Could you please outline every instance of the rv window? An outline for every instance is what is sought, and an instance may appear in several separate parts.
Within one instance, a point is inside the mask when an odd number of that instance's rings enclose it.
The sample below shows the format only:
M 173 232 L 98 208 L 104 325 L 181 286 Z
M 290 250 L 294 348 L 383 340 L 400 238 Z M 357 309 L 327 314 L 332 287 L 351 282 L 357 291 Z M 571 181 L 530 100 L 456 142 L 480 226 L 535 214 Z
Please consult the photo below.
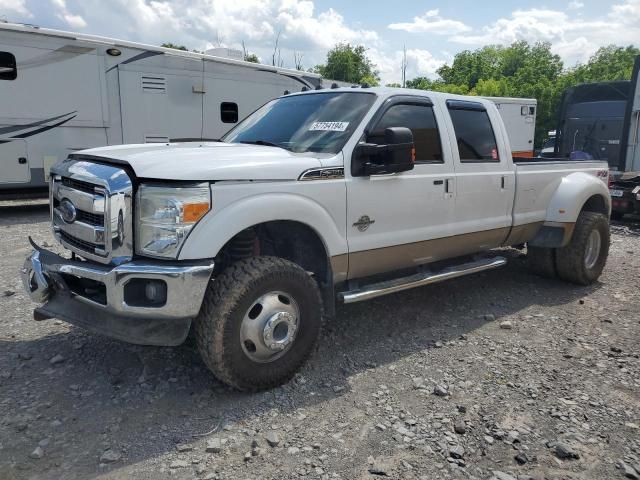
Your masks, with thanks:
M 237 103 L 229 102 L 222 102 L 220 107 L 221 117 L 221 121 L 224 123 L 238 123 L 238 107 Z
M 16 60 L 14 55 L 8 52 L 0 52 L 0 80 L 15 80 L 17 76 Z

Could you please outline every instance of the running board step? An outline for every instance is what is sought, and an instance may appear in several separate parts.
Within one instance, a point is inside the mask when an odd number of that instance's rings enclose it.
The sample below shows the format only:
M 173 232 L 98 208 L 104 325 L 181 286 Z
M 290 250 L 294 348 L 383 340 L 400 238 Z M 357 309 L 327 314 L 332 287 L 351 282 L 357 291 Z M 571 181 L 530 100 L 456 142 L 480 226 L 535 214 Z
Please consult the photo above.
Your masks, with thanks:
M 339 297 L 345 304 L 358 302 L 405 290 L 440 282 L 451 279 L 475 273 L 500 267 L 507 263 L 506 259 L 502 257 L 494 257 L 492 258 L 479 260 L 458 265 L 446 268 L 436 273 L 432 272 L 422 272 L 410 276 L 398 278 L 368 285 L 359 289 L 338 293 Z

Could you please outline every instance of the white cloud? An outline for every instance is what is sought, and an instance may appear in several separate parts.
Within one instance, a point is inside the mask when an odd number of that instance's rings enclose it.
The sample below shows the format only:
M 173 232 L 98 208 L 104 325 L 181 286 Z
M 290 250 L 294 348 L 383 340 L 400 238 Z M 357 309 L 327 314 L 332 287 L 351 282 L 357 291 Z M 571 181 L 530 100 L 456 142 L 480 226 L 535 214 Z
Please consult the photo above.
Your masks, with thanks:
M 414 17 L 413 22 L 399 23 L 393 23 L 387 26 L 391 30 L 402 30 L 411 33 L 422 33 L 424 32 L 443 35 L 451 35 L 466 32 L 472 29 L 462 22 L 456 20 L 448 19 L 441 17 L 438 9 L 428 10 L 424 15 Z
M 75 29 L 84 29 L 87 25 L 86 21 L 81 16 L 68 13 L 62 13 L 61 16 L 66 22 L 70 26 Z
M 56 16 L 67 24 L 74 29 L 84 29 L 87 25 L 86 21 L 84 20 L 82 16 L 70 13 L 68 9 L 66 4 L 66 0 L 51 0 L 52 5 L 55 7 L 58 12 Z
M 28 9 L 26 5 L 26 0 L 0 0 L 0 14 L 10 13 L 27 17 L 32 17 L 31 13 Z
M 339 42 L 348 42 L 355 45 L 363 44 L 373 48 L 381 41 L 376 31 L 349 23 L 336 9 L 317 10 L 312 0 L 109 0 L 46 0 L 48 5 L 73 29 L 84 28 L 84 21 L 91 33 L 152 44 L 170 42 L 184 45 L 191 49 L 203 50 L 215 46 L 240 48 L 243 40 L 248 51 L 255 53 L 263 60 L 270 62 L 276 37 L 280 32 L 279 43 L 284 66 L 292 67 L 294 63 L 293 52 L 304 52 L 303 65 L 308 68 L 324 61 L 327 50 Z
M 401 69 L 403 57 L 403 51 L 399 50 L 389 53 L 387 53 L 376 48 L 372 48 L 367 51 L 367 55 L 377 66 L 380 76 L 382 85 L 390 83 L 401 83 L 402 75 Z M 406 49 L 407 61 L 407 65 L 406 80 L 421 76 L 425 76 L 431 78 L 437 78 L 436 70 L 445 63 L 445 61 L 434 57 L 429 51 L 420 49 Z
M 552 43 L 552 51 L 560 55 L 568 65 L 585 61 L 600 47 L 611 44 L 624 45 L 637 43 L 640 38 L 640 0 L 626 0 L 612 6 L 609 11 L 592 20 L 568 15 L 562 11 L 543 9 L 515 10 L 509 18 L 500 18 L 493 23 L 482 28 L 481 33 L 462 35 L 453 35 L 449 40 L 460 44 L 481 46 L 488 44 L 509 44 L 519 40 L 525 40 L 529 42 L 545 41 Z
M 581 9 L 584 7 L 584 3 L 582 1 L 578 0 L 573 0 L 569 2 L 568 7 L 569 10 L 576 10 Z

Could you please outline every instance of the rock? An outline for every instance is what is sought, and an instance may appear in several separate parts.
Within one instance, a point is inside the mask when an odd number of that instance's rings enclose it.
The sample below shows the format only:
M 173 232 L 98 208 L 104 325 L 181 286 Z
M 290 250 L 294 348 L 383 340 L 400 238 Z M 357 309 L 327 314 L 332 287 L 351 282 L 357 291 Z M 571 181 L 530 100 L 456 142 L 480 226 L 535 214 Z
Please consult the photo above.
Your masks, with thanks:
M 509 330 L 513 328 L 513 326 L 512 322 L 508 321 L 504 321 L 500 323 L 500 328 L 502 329 Z
M 21 360 L 30 360 L 33 358 L 31 353 L 27 352 L 22 352 L 18 354 L 18 358 Z
M 489 479 L 492 480 L 516 480 L 516 478 L 509 474 L 499 471 L 494 471 L 492 472 L 493 476 Z
M 485 442 L 486 442 L 491 445 L 492 444 L 494 443 L 494 438 L 492 436 L 486 435 L 484 437 Z
M 425 382 L 423 378 L 421 377 L 416 377 L 412 379 L 412 381 L 414 389 L 421 389 L 425 387 Z
M 30 453 L 29 457 L 33 459 L 40 459 L 44 456 L 44 452 L 42 448 L 39 446 L 38 446 Z
M 287 453 L 291 454 L 295 454 L 299 453 L 300 449 L 297 447 L 289 447 L 287 451 Z
M 45 438 L 41 440 L 38 443 L 39 446 L 44 448 L 45 447 L 49 445 L 50 441 L 50 439 L 49 438 Z
M 50 362 L 51 365 L 54 365 L 59 364 L 65 361 L 65 359 L 62 355 L 58 354 L 57 354 L 51 358 L 49 362 Z
M 265 439 L 269 446 L 273 447 L 277 447 L 280 443 L 280 439 L 277 433 L 272 431 L 270 431 L 265 435 Z
M 179 452 L 188 452 L 193 450 L 193 446 L 184 444 L 180 444 L 176 445 L 176 450 Z
M 485 321 L 495 321 L 496 319 L 495 315 L 493 314 L 484 314 L 483 317 Z
M 454 445 L 456 446 L 452 446 L 449 450 L 449 454 L 452 458 L 456 459 L 460 459 L 464 457 L 465 451 L 464 447 L 460 445 Z
M 379 431 L 384 431 L 386 430 L 386 426 L 380 423 L 375 425 L 376 429 L 381 430 Z
M 458 411 L 463 414 L 467 412 L 467 407 L 463 405 L 458 405 L 457 408 Z
M 510 444 L 516 444 L 520 443 L 519 436 L 519 432 L 515 430 L 511 430 L 513 431 L 508 432 L 506 439 L 505 437 L 505 442 L 509 443 Z
M 175 460 L 177 461 L 173 461 L 169 466 L 170 469 L 173 469 L 184 468 L 188 466 L 188 464 L 186 461 L 182 460 Z
M 244 455 L 243 460 L 246 462 L 252 459 L 252 453 L 250 452 L 246 452 Z
M 373 475 L 380 476 L 388 476 L 388 474 L 386 466 L 380 463 L 376 462 L 375 462 L 368 468 L 368 472 Z
M 106 449 L 103 453 L 100 458 L 100 463 L 114 463 L 120 460 L 121 459 L 121 455 L 120 453 L 116 451 L 111 449 Z
M 6 290 L 3 292 L 3 296 L 8 297 L 13 296 L 15 293 L 15 291 L 10 290 Z
M 640 480 L 640 472 L 635 468 L 625 463 L 624 461 L 620 460 L 617 466 L 622 469 L 623 473 L 624 473 L 625 477 L 634 480 Z
M 459 421 L 455 423 L 454 428 L 455 433 L 460 434 L 462 434 L 461 435 L 466 433 L 467 429 L 466 425 L 464 421 Z
M 562 442 L 556 443 L 554 452 L 557 457 L 561 459 L 580 459 L 579 453 L 572 448 L 568 445 Z
M 222 449 L 222 445 L 220 439 L 218 438 L 213 438 L 208 441 L 206 447 L 206 452 L 213 453 L 220 453 Z
M 441 385 L 435 385 L 434 388 L 433 393 L 438 396 L 445 397 L 449 394 L 447 388 Z
M 443 343 L 440 341 L 436 341 L 435 343 L 435 347 L 437 348 L 441 348 L 443 347 Z
M 529 460 L 525 453 L 521 453 L 523 452 L 516 454 L 514 458 L 518 464 L 522 465 L 526 464 Z

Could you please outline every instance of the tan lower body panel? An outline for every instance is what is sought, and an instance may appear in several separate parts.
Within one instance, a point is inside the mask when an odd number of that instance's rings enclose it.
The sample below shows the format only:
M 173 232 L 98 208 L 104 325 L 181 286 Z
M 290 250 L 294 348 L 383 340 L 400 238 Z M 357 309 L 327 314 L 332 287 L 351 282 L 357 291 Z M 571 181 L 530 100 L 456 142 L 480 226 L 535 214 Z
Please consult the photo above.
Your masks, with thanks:
M 505 247 L 506 246 L 516 245 L 520 244 L 525 243 L 533 238 L 542 226 L 544 222 L 537 222 L 516 226 L 513 227 L 508 237 L 504 242 Z
M 350 253 L 348 279 L 364 277 L 384 272 L 402 269 L 477 252 L 501 246 L 509 234 L 510 227 L 496 229 L 406 244 Z
M 348 261 L 349 257 L 348 254 L 342 254 L 331 257 L 330 261 L 333 275 L 333 279 L 334 283 L 339 283 L 344 281 L 347 279 L 348 267 L 349 263 Z

